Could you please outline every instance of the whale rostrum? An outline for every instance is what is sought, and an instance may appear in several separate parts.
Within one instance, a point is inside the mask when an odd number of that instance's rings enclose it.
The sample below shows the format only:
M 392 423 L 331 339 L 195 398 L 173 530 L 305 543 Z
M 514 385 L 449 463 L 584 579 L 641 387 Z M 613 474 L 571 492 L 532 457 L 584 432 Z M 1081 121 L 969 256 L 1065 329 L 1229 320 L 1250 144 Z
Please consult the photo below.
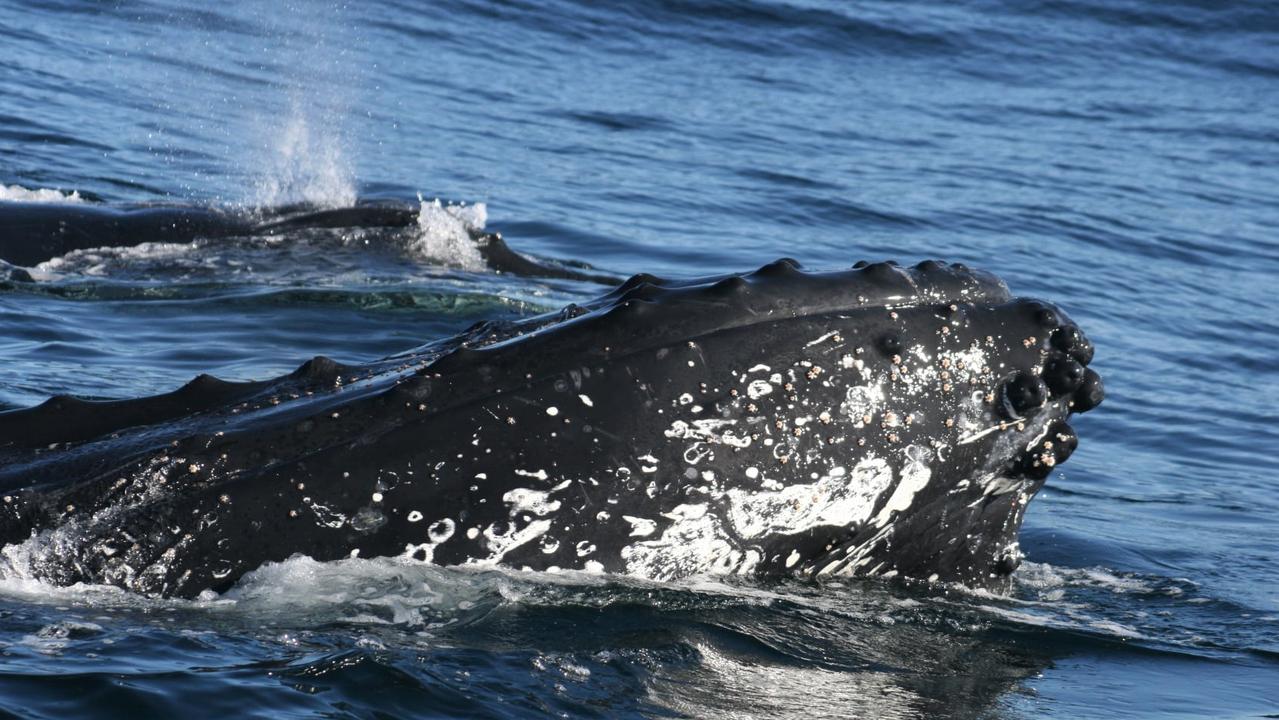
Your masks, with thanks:
M 639 274 L 595 300 L 525 320 L 483 322 L 456 336 L 368 365 L 346 366 L 318 356 L 286 376 L 259 382 L 227 382 L 205 375 L 164 396 L 101 402 L 58 396 L 36 407 L 0 414 L 0 541 L 11 570 L 55 583 L 102 582 L 149 594 L 187 596 L 229 588 L 245 572 L 299 553 L 318 559 L 395 556 L 443 564 L 622 573 L 662 580 L 706 573 L 906 577 L 999 588 L 1021 560 L 1016 538 L 1028 502 L 1078 444 L 1067 418 L 1101 403 L 1103 392 L 1087 338 L 1061 310 L 1043 301 L 1013 298 L 998 277 L 957 264 L 861 264 L 839 272 L 808 272 L 784 258 L 751 272 L 676 282 Z

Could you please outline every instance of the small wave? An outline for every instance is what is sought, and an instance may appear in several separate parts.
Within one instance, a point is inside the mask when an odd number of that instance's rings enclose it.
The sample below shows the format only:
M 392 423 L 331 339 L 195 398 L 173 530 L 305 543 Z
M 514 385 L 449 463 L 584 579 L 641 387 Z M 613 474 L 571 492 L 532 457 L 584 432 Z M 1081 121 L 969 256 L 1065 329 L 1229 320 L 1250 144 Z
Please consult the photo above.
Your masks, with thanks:
M 502 590 L 503 576 L 498 573 L 474 573 L 397 558 L 351 559 L 321 562 L 306 556 L 298 555 L 281 562 L 266 564 L 243 577 L 236 586 L 221 596 L 208 591 L 198 599 L 206 603 L 236 608 L 238 612 L 258 615 L 304 617 L 309 621 L 338 622 L 362 625 L 390 625 L 405 629 L 425 629 L 442 627 L 473 619 L 507 600 Z
M 54 203 L 81 203 L 87 201 L 75 190 L 69 192 L 56 189 L 41 188 L 37 189 L 30 189 L 16 185 L 0 185 L 0 201 Z
M 1117 593 L 1153 593 L 1159 591 L 1151 582 L 1131 574 L 1118 574 L 1102 567 L 1076 568 L 1057 567 L 1046 563 L 1027 563 L 1015 577 L 1020 586 L 1043 593 L 1052 593 L 1066 586 L 1077 587 L 1088 587 L 1106 590 Z M 1179 594 L 1181 590 L 1174 586 L 1163 591 L 1172 594 Z
M 1072 632 L 1081 632 L 1109 639 L 1128 640 L 1155 640 L 1135 629 L 1116 621 L 1097 617 L 1092 617 L 1076 612 L 1069 614 L 1043 614 L 983 604 L 979 609 L 1017 625 Z

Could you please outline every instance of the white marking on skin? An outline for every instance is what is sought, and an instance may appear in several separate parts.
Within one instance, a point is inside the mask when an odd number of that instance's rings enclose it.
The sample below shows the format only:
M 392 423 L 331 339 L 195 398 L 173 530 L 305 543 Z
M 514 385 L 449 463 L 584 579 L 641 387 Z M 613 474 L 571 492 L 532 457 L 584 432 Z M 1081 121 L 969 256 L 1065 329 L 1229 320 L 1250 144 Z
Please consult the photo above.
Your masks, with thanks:
M 411 523 L 415 523 L 421 521 L 423 517 L 422 513 L 416 510 L 412 510 L 407 516 L 407 521 Z
M 889 499 L 874 520 L 874 524 L 882 527 L 891 519 L 892 513 L 906 511 L 911 505 L 916 495 L 926 487 L 931 477 L 931 471 L 926 462 L 929 453 L 922 447 L 911 445 L 904 450 L 906 461 L 901 473 L 901 477 Z
M 472 527 L 468 529 L 466 534 L 468 539 L 474 539 L 479 536 L 480 532 L 479 527 Z
M 652 520 L 627 515 L 623 515 L 623 519 L 632 525 L 632 529 L 629 536 L 636 537 L 643 537 L 651 535 L 656 529 L 656 522 Z
M 864 569 L 874 558 L 869 553 L 894 531 L 894 524 L 890 523 L 895 514 L 908 510 L 919 492 L 926 488 L 931 477 L 931 471 L 924 460 L 929 456 L 924 448 L 913 445 L 907 447 L 903 452 L 906 462 L 896 487 L 885 505 L 871 522 L 880 529 L 871 537 L 858 544 L 843 549 L 844 558 L 834 560 L 815 570 L 814 574 L 819 575 L 837 574 L 843 576 L 852 576 L 862 569 L 861 574 L 871 575 L 876 573 L 883 563 L 869 570 Z
M 444 542 L 451 538 L 455 531 L 455 524 L 453 520 L 449 518 L 443 518 L 432 524 L 428 529 L 428 536 L 434 543 L 439 544 Z
M 485 529 L 483 533 L 491 553 L 487 558 L 468 560 L 467 564 L 483 566 L 491 566 L 499 564 L 507 553 L 543 535 L 552 525 L 551 520 L 539 519 L 518 531 L 512 532 L 508 529 L 507 534 L 500 535 L 495 532 L 493 524 Z
M 725 495 L 729 502 L 728 518 L 737 534 L 746 539 L 755 539 L 778 533 L 796 533 L 822 526 L 855 526 L 869 518 L 878 497 L 890 487 L 894 475 L 885 460 L 871 456 L 861 460 L 850 474 L 844 467 L 835 467 L 813 483 L 787 485 L 777 491 L 750 493 L 737 488 L 729 489 Z
M 819 344 L 829 339 L 838 335 L 840 333 L 837 331 L 832 331 L 810 342 L 806 343 L 805 347 L 810 347 L 814 345 Z
M 1021 490 L 1026 483 L 1023 479 L 1006 477 L 996 475 L 986 480 L 983 484 L 983 490 L 986 495 L 999 495 Z M 984 502 L 983 498 L 978 498 L 973 504 Z
M 747 370 L 747 373 L 762 372 L 771 372 L 771 367 L 767 365 L 763 364 L 759 364 Z
M 545 480 L 549 477 L 544 469 L 540 469 L 535 472 L 515 468 L 514 473 L 522 476 L 535 478 L 541 480 Z
M 335 528 L 340 528 L 346 523 L 348 518 L 345 515 L 317 502 L 310 501 L 309 506 L 319 522 L 326 527 Z M 308 502 L 309 498 L 304 498 L 304 502 Z
M 844 401 L 840 404 L 840 412 L 859 422 L 866 415 L 874 415 L 885 402 L 885 394 L 882 379 L 874 383 L 863 386 L 851 386 L 847 388 Z
M 673 438 L 694 440 L 725 444 L 733 447 L 742 448 L 748 447 L 751 443 L 751 438 L 749 434 L 739 436 L 730 429 L 738 423 L 736 419 L 705 418 L 694 420 L 690 423 L 683 420 L 675 420 L 668 429 L 664 431 L 664 435 L 669 438 Z M 687 459 L 690 452 L 698 443 L 686 449 L 685 458 L 690 464 L 696 462 Z
M 585 562 L 583 569 L 585 572 L 598 574 L 605 572 L 605 568 L 599 561 L 589 560 Z
M 539 516 L 544 516 L 559 510 L 561 506 L 561 502 L 557 500 L 550 500 L 548 495 L 556 490 L 542 491 L 525 488 L 514 488 L 503 495 L 503 501 L 511 505 L 509 512 L 512 517 L 521 513 L 529 513 Z
M 418 544 L 406 544 L 402 557 L 414 560 L 420 559 L 422 561 L 430 563 L 434 562 L 434 551 L 440 545 L 450 539 L 454 533 L 455 527 L 454 521 L 446 517 L 433 523 L 428 529 L 429 542 Z
M 643 461 L 650 463 L 649 465 L 641 465 L 640 470 L 645 473 L 653 473 L 657 471 L 657 465 L 659 464 L 659 460 L 650 453 L 638 457 L 637 459 Z
M 768 381 L 757 379 L 748 384 L 747 391 L 748 396 L 752 399 L 758 399 L 772 393 L 774 388 Z
M 717 517 L 707 512 L 705 504 L 682 504 L 663 515 L 672 520 L 672 525 L 657 539 L 637 542 L 622 549 L 621 555 L 630 574 L 661 580 L 687 576 L 698 572 L 725 573 L 750 573 L 762 558 L 758 550 L 740 550 L 727 540 Z
M 558 408 L 554 406 L 546 407 L 546 415 L 553 417 L 558 416 L 559 412 Z
M 588 407 L 593 407 L 594 404 L 592 400 L 588 395 L 584 394 L 579 394 L 579 398 L 582 403 Z
M 759 474 L 758 468 L 754 467 L 749 467 L 745 469 L 745 474 L 749 479 L 754 479 L 758 478 Z
M 801 556 L 797 550 L 793 550 L 788 556 L 785 562 L 785 566 L 789 568 L 793 567 L 799 560 Z
M 685 462 L 691 465 L 695 465 L 708 456 L 712 454 L 712 449 L 704 447 L 704 443 L 697 442 L 687 447 L 683 455 Z

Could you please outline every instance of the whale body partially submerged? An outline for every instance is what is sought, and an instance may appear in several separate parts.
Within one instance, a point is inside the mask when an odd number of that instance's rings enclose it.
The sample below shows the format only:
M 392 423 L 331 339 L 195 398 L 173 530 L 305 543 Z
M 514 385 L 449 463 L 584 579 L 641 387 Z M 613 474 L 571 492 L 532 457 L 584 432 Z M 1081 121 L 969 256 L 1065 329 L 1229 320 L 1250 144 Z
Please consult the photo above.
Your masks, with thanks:
M 483 322 L 460 334 L 376 363 L 348 367 L 318 356 L 288 375 L 260 382 L 226 382 L 204 374 L 167 395 L 102 403 L 58 396 L 37 407 L 0 414 L 0 539 L 11 570 L 56 583 L 107 583 L 149 594 L 188 596 L 227 589 L 248 570 L 301 553 L 320 560 L 397 555 L 442 564 L 598 571 L 671 579 L 702 573 L 910 577 L 998 588 L 1020 562 L 1017 535 L 1026 507 L 1053 467 L 1068 459 L 1078 440 L 1066 419 L 1099 404 L 1103 393 L 1087 338 L 1061 310 L 1045 302 L 1014 298 L 997 277 L 956 264 L 864 264 L 839 272 L 807 272 L 785 258 L 748 273 L 673 282 L 640 274 L 592 301 L 528 320 Z
M 25 269 L 70 253 L 95 249 L 131 247 L 146 243 L 214 242 L 236 238 L 272 238 L 323 230 L 400 231 L 418 226 L 429 206 L 390 201 L 370 201 L 348 207 L 324 208 L 303 204 L 247 210 L 184 204 L 121 205 L 98 203 L 30 202 L 0 201 L 0 279 L 32 281 Z M 468 227 L 464 231 L 486 270 L 520 276 L 608 283 L 619 280 L 583 264 L 545 261 L 513 251 L 499 234 Z M 454 208 L 440 206 L 437 200 L 434 207 L 442 213 Z

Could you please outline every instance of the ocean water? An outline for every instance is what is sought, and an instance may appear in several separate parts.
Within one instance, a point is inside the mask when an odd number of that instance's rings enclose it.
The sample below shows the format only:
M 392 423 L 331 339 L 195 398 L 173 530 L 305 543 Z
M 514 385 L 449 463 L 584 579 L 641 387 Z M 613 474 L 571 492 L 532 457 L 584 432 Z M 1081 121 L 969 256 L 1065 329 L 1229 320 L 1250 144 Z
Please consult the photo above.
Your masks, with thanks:
M 599 284 L 495 275 L 474 265 L 434 198 L 535 256 L 585 262 L 610 273 L 692 276 L 748 269 L 785 255 L 819 269 L 878 259 L 960 261 L 998 273 L 1019 293 L 1059 302 L 1093 339 L 1109 400 L 1076 423 L 1081 447 L 1031 505 L 1021 539 L 1028 557 L 1007 596 L 944 586 L 703 578 L 669 585 L 615 577 L 447 569 L 392 560 L 290 561 L 261 568 L 224 595 L 193 601 L 147 599 L 104 587 L 57 588 L 11 574 L 0 576 L 0 715 L 26 717 L 1000 717 L 1279 717 L 1279 11 L 1269 2 L 1086 0 L 843 3 L 799 0 L 241 2 L 0 0 L 0 202 L 181 203 L 240 209 L 424 198 L 421 225 L 396 234 L 322 230 L 233 243 L 197 242 L 77 251 L 27 269 L 37 282 L 0 282 L 0 410 L 29 406 L 59 392 L 114 399 L 171 390 L 202 371 L 233 379 L 268 378 L 320 353 L 344 362 L 370 361 L 453 333 L 482 318 L 527 316 L 601 293 Z

